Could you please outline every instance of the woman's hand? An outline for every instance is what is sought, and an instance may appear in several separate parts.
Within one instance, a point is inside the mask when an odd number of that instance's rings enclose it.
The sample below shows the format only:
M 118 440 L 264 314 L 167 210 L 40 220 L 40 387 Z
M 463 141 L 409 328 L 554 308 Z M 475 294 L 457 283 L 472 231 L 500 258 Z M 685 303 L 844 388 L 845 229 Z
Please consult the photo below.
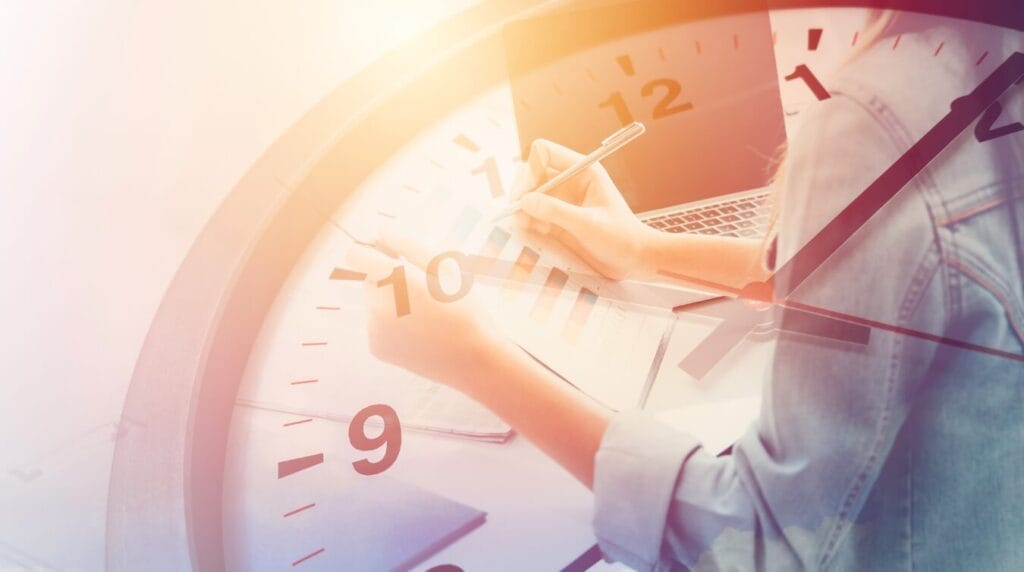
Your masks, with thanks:
M 580 160 L 582 155 L 561 145 L 538 138 L 533 142 L 523 178 L 513 191 L 512 198 L 521 200 L 520 222 L 528 231 L 552 237 L 566 246 L 604 276 L 617 280 L 647 276 L 654 270 L 646 250 L 652 231 L 635 217 L 605 169 L 597 162 L 546 194 L 528 192 Z
M 513 345 L 492 327 L 472 294 L 448 303 L 438 302 L 429 293 L 423 268 L 433 255 L 412 239 L 385 232 L 384 246 L 402 256 L 408 263 L 364 247 L 352 247 L 347 260 L 355 269 L 367 273 L 370 351 L 377 357 L 420 375 L 449 385 L 481 403 L 502 418 L 589 487 L 593 482 L 595 456 L 609 421 L 609 414 L 583 395 L 558 379 L 550 371 Z M 393 286 L 378 287 L 378 281 L 391 275 L 394 267 L 404 266 L 410 313 L 397 317 Z M 460 279 L 449 265 L 443 265 L 439 272 L 456 275 L 440 276 L 442 282 Z
M 479 373 L 492 368 L 489 356 L 493 356 L 497 347 L 508 342 L 491 324 L 484 309 L 479 306 L 472 293 L 452 302 L 441 302 L 433 298 L 428 290 L 424 269 L 435 253 L 428 252 L 415 240 L 393 232 L 385 232 L 382 241 L 384 246 L 405 259 L 397 260 L 371 248 L 355 246 L 348 253 L 348 263 L 354 268 L 367 274 L 366 284 L 369 320 L 368 327 L 370 352 L 381 360 L 392 363 L 419 375 L 453 387 L 465 393 L 472 393 L 472 383 L 488 378 Z M 398 266 L 404 267 L 409 313 L 397 316 L 394 283 L 378 285 L 379 281 L 389 277 Z M 445 262 L 438 269 L 441 284 L 457 284 L 460 278 L 454 264 Z

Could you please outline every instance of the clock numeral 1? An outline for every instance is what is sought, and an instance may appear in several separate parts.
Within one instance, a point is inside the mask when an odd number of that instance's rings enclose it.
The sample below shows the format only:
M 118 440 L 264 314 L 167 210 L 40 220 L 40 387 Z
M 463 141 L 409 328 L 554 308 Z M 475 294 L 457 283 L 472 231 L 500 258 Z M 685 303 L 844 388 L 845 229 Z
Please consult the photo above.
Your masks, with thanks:
M 792 73 L 784 77 L 785 80 L 790 81 L 798 79 L 803 80 L 805 84 L 809 87 L 812 92 L 819 101 L 829 99 L 831 96 L 817 78 L 805 64 L 799 64 Z
M 646 97 L 652 96 L 660 88 L 664 88 L 664 94 L 656 103 L 652 112 L 652 119 L 659 119 L 693 109 L 693 102 L 685 101 L 673 104 L 681 92 L 681 87 L 678 81 L 670 78 L 656 78 L 643 85 L 640 92 L 641 96 Z M 621 92 L 616 91 L 610 94 L 608 98 L 598 104 L 598 108 L 609 108 L 614 111 L 619 122 L 624 126 L 628 125 L 633 122 L 634 118 Z
M 503 196 L 505 194 L 500 176 L 496 159 L 493 157 L 488 157 L 477 167 L 470 172 L 474 175 L 481 174 L 485 174 L 487 178 L 491 195 L 495 198 Z

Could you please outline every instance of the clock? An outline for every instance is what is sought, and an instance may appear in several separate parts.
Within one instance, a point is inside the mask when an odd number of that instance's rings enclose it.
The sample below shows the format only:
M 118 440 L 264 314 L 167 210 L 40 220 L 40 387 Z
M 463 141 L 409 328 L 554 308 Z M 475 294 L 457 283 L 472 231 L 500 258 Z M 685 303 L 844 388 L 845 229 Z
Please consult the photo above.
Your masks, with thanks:
M 467 222 L 466 208 L 506 196 L 522 154 L 516 106 L 506 71 L 504 25 L 521 19 L 595 8 L 584 1 L 491 0 L 465 11 L 348 79 L 287 131 L 245 174 L 197 238 L 166 293 L 139 356 L 126 400 L 112 468 L 107 521 L 107 558 L 110 569 L 336 569 L 347 556 L 329 541 L 357 531 L 325 530 L 329 509 L 307 494 L 308 475 L 332 475 L 340 486 L 388 477 L 387 471 L 401 456 L 402 404 L 378 401 L 380 394 L 357 379 L 369 353 L 358 341 L 363 318 L 343 271 L 345 250 L 355 242 L 371 242 L 378 222 L 408 217 L 410 210 L 421 209 L 423 239 L 443 245 L 458 234 L 487 246 L 506 241 L 483 216 Z M 539 66 L 570 56 L 575 65 L 565 70 L 567 81 L 586 81 L 589 73 L 611 83 L 598 97 L 574 96 L 578 105 L 611 126 L 625 119 L 641 119 L 654 128 L 708 104 L 678 79 L 673 62 L 702 56 L 723 66 L 753 47 L 729 30 L 728 21 L 766 10 L 762 2 L 735 2 L 706 14 L 686 3 L 654 1 L 619 25 L 592 32 Z M 778 80 L 786 129 L 792 130 L 804 108 L 828 97 L 828 76 L 859 47 L 868 2 L 786 1 L 770 4 L 770 57 L 764 60 Z M 955 120 L 940 125 L 966 129 L 1024 74 L 1018 60 L 999 61 L 979 45 L 977 68 L 988 80 L 951 109 Z M 981 26 L 1024 28 L 1024 16 L 1006 3 L 955 6 L 909 1 L 884 4 Z M 322 432 L 306 432 L 314 417 L 252 408 L 251 404 L 283 401 L 347 413 L 351 425 L 325 442 Z M 679 31 L 713 19 L 715 34 L 679 43 Z M 821 261 L 810 250 L 789 268 L 798 281 Z M 867 197 L 882 202 L 903 186 L 891 184 Z M 439 285 L 441 296 L 458 296 L 466 285 Z M 842 242 L 842 236 L 825 236 L 819 254 Z M 399 278 L 385 286 L 396 291 L 396 312 L 402 309 Z M 936 55 L 915 65 L 942 66 L 941 45 Z M 568 82 L 549 97 L 574 97 Z M 580 297 L 592 305 L 602 303 L 599 294 Z M 289 533 L 298 526 L 310 534 Z

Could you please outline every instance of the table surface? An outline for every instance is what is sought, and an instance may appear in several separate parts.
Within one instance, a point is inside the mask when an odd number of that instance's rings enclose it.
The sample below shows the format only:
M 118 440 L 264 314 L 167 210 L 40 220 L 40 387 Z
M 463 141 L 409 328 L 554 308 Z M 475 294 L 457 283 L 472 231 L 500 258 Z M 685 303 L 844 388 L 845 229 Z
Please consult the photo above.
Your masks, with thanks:
M 417 569 L 422 571 L 439 564 L 455 564 L 466 570 L 560 570 L 596 543 L 591 524 L 593 498 L 590 492 L 529 442 L 518 435 L 506 444 L 481 443 L 419 434 L 409 438 L 408 456 L 403 464 L 394 468 L 394 475 L 452 499 L 486 511 L 488 515 L 484 525 L 435 555 Z M 678 369 L 677 364 L 687 352 L 701 340 L 717 322 L 709 319 L 687 316 L 679 319 L 659 375 L 652 388 L 644 409 L 662 417 L 670 417 L 679 408 L 696 408 L 758 396 L 773 347 L 771 339 L 750 339 L 740 344 L 702 380 L 694 380 Z M 423 478 L 427 467 L 445 459 L 456 459 L 467 468 L 465 473 L 454 478 Z M 707 427 L 708 432 L 731 432 L 738 436 L 753 419 L 749 411 L 741 411 L 736 417 L 722 416 L 716 422 L 720 427 Z M 590 570 L 626 569 L 618 565 L 601 563 Z
M 417 570 L 450 563 L 466 570 L 560 570 L 596 543 L 592 528 L 593 494 L 520 435 L 500 444 L 406 430 L 397 462 L 383 475 L 430 491 L 487 513 L 486 522 L 427 559 Z M 350 479 L 363 478 L 352 471 L 351 460 L 379 454 L 354 451 L 345 438 L 347 428 L 344 423 L 316 420 L 281 432 L 282 413 L 236 407 L 231 440 L 244 446 L 229 448 L 228 471 L 225 477 L 225 550 L 230 568 L 276 569 L 323 545 L 329 550 L 332 536 L 344 532 L 331 530 L 329 507 L 335 507 Z M 734 408 L 732 404 L 758 396 L 773 344 L 771 340 L 751 338 L 738 345 L 703 380 L 694 380 L 677 367 L 678 362 L 717 324 L 716 320 L 686 315 L 678 320 L 662 366 L 644 408 L 671 423 L 680 415 L 700 422 L 684 426 L 697 436 L 738 436 L 757 413 L 748 406 Z M 311 452 L 295 450 L 299 444 L 324 451 L 324 466 L 279 480 L 269 469 L 279 460 Z M 315 501 L 318 506 L 296 518 L 280 519 L 284 511 Z M 303 562 L 304 569 L 315 570 L 328 563 L 323 556 Z M 591 570 L 622 569 L 619 565 L 600 563 Z

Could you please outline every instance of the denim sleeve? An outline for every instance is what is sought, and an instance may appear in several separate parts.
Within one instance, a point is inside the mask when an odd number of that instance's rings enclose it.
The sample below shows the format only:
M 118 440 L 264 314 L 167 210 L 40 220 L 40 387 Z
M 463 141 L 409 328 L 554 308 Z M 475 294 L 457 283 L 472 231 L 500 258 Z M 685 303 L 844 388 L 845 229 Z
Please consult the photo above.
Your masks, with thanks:
M 771 371 L 764 388 L 761 415 L 734 446 L 731 455 L 717 457 L 690 436 L 678 433 L 639 413 L 622 414 L 611 422 L 595 459 L 595 530 L 605 556 L 641 570 L 694 569 L 817 569 L 827 565 L 851 529 L 907 415 L 911 397 L 933 361 L 935 347 L 928 342 L 874 328 L 867 346 L 780 331 Z M 799 302 L 885 323 L 936 333 L 944 329 L 946 296 L 931 222 L 923 196 L 928 191 L 926 173 L 877 214 L 792 295 Z M 912 141 L 880 103 L 837 95 L 809 113 L 789 152 L 778 234 L 779 266 L 900 155 Z M 777 308 L 777 318 L 785 319 L 784 309 Z

